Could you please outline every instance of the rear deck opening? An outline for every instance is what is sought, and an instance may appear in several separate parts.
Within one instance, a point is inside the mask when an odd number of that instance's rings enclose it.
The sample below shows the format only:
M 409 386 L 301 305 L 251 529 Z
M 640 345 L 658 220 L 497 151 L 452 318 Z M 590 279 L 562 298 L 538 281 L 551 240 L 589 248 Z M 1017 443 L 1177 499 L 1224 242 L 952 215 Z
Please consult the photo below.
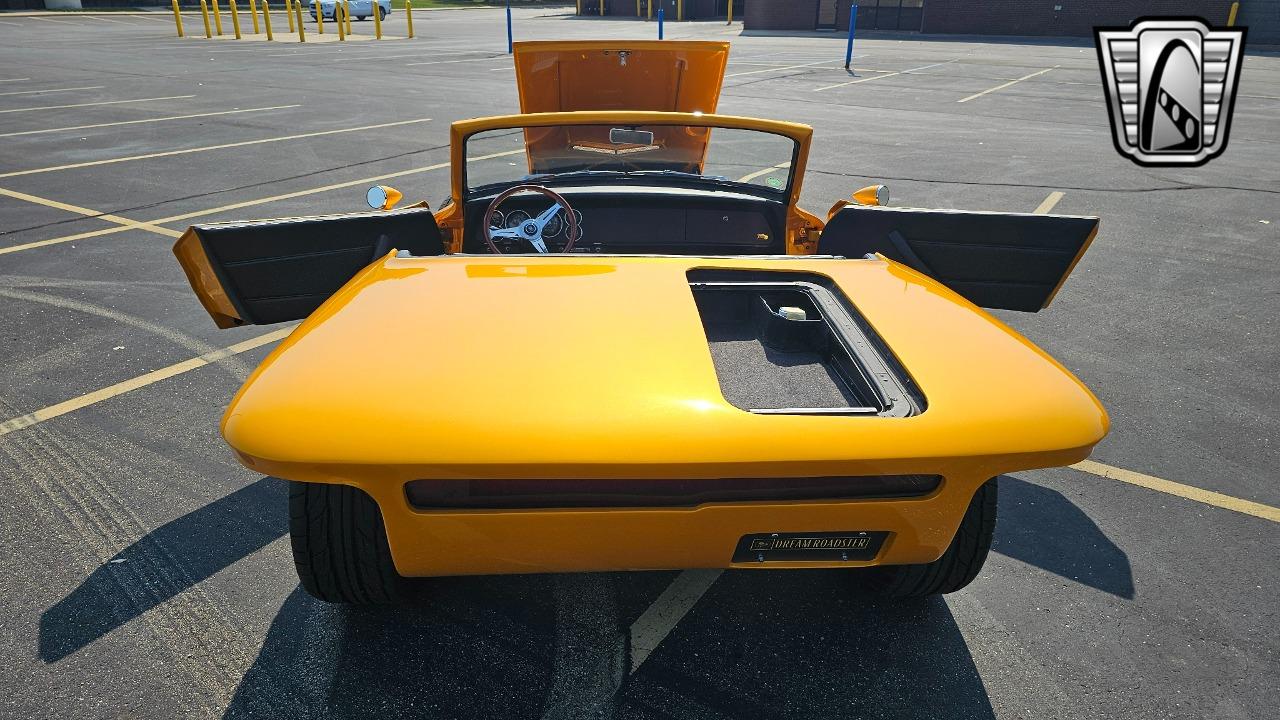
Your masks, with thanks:
M 696 270 L 689 273 L 690 285 L 702 322 L 723 395 L 732 405 L 755 413 L 778 414 L 907 415 L 920 411 L 922 398 L 914 398 L 910 380 L 882 346 L 829 279 L 814 274 L 716 270 Z

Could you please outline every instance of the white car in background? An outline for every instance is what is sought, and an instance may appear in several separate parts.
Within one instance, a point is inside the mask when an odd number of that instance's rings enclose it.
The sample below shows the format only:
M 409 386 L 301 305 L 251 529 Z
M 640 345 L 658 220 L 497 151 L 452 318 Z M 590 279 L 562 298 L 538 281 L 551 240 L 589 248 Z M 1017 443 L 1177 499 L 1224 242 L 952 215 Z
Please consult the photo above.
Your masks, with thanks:
M 353 19 L 364 21 L 373 15 L 373 0 L 349 0 L 349 11 Z M 310 13 L 312 20 L 316 19 L 318 4 L 325 19 L 330 20 L 334 18 L 336 10 L 336 0 L 312 0 L 310 4 Z M 381 20 L 385 20 L 391 10 L 391 0 L 378 0 L 378 9 Z

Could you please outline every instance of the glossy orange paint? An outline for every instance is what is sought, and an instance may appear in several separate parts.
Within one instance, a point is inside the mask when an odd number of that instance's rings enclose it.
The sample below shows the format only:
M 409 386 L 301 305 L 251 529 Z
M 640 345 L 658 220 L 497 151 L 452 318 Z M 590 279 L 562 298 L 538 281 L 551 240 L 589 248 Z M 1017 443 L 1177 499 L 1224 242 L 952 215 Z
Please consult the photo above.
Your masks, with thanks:
M 322 306 L 264 361 L 234 399 L 223 420 L 223 434 L 245 464 L 257 471 L 295 480 L 352 484 L 370 493 L 382 508 L 394 561 L 402 575 L 420 575 L 728 566 L 738 537 L 753 532 L 887 530 L 893 534 L 874 563 L 931 561 L 945 550 L 977 485 L 996 474 L 1081 461 L 1108 430 L 1107 414 L 1086 387 L 1049 356 L 1008 327 L 932 280 L 890 261 L 811 258 L 668 258 L 585 255 L 401 258 L 377 260 Z M 810 271 L 833 278 L 906 367 L 928 400 L 925 412 L 910 418 L 757 415 L 732 407 L 722 396 L 686 276 L 693 267 Z M 893 473 L 939 474 L 946 481 L 927 498 L 838 502 L 718 503 L 683 509 L 538 510 L 421 512 L 408 506 L 403 487 L 409 480 L 439 478 L 597 478 L 644 479 L 853 475 Z

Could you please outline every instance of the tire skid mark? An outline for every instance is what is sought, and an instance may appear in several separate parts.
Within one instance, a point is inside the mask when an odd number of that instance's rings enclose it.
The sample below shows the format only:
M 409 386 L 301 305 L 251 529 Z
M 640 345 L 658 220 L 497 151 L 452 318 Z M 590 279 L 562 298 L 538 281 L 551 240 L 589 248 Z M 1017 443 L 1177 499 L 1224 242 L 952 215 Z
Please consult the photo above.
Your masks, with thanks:
M 65 298 L 60 296 L 23 290 L 0 288 L 0 297 L 39 303 L 105 318 L 154 334 L 190 351 L 197 356 L 215 352 L 217 348 L 193 337 L 152 322 L 105 307 L 84 301 Z M 238 382 L 242 382 L 251 372 L 251 368 L 239 358 L 228 356 L 213 364 L 220 367 Z
M 136 617 L 146 626 L 161 651 L 197 686 L 192 693 L 215 707 L 226 706 L 242 672 L 253 660 L 255 645 L 197 584 L 186 590 L 173 577 L 190 575 L 163 546 L 147 539 L 148 528 L 117 493 L 112 490 L 91 458 L 85 458 L 54 433 L 42 428 L 17 438 L 0 441 L 0 455 L 23 472 L 14 474 L 13 487 L 50 522 L 69 547 L 79 550 L 80 563 L 87 575 L 104 569 L 123 547 L 135 548 L 125 563 L 112 564 L 106 574 L 121 598 L 143 612 L 128 613 L 113 607 L 116 621 L 127 622 Z M 165 588 L 171 599 L 155 604 L 154 588 Z M 41 647 L 43 657 L 50 648 Z M 218 617 L 208 612 L 211 607 Z
M 544 720 L 604 720 L 615 716 L 620 692 L 630 671 L 628 637 L 620 626 L 612 576 L 598 573 L 556 575 L 553 580 L 556 609 L 556 635 L 554 651 L 552 684 L 542 716 Z

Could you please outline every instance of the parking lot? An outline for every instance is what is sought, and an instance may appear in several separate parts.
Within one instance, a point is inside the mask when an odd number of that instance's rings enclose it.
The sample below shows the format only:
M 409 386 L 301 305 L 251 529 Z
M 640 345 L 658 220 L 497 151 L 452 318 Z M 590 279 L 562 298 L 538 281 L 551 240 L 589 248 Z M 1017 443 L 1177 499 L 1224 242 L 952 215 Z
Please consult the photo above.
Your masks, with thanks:
M 287 328 L 216 329 L 193 295 L 169 248 L 189 223 L 363 210 L 365 187 L 384 182 L 437 207 L 448 194 L 448 126 L 455 120 L 519 110 L 501 11 L 414 11 L 416 39 L 345 42 L 288 42 L 284 14 L 277 14 L 275 42 L 204 39 L 199 14 L 184 16 L 188 38 L 176 38 L 168 14 L 0 15 L 0 469 L 6 492 L 0 504 L 0 718 L 336 717 L 767 718 L 1273 718 L 1280 707 L 1280 135 L 1280 55 L 1246 56 L 1227 153 L 1200 169 L 1141 169 L 1114 151 L 1092 42 L 893 38 L 858 39 L 852 76 L 843 70 L 844 36 L 833 34 L 743 34 L 740 22 L 667 23 L 666 37 L 733 41 L 719 112 L 804 122 L 816 128 L 802 205 L 818 214 L 859 186 L 885 181 L 897 206 L 1100 215 L 1101 233 L 1050 309 L 1037 315 L 999 314 L 1089 384 L 1111 413 L 1113 428 L 1088 465 L 1003 477 L 995 549 L 975 584 L 944 599 L 895 604 L 875 600 L 845 571 L 680 572 L 440 579 L 423 607 L 350 610 L 313 601 L 298 588 L 287 537 L 286 484 L 240 467 L 218 434 L 218 421 L 233 392 Z M 654 38 L 653 22 L 576 17 L 554 8 L 515 11 L 515 39 Z M 388 39 L 407 35 L 401 11 L 383 23 Z

